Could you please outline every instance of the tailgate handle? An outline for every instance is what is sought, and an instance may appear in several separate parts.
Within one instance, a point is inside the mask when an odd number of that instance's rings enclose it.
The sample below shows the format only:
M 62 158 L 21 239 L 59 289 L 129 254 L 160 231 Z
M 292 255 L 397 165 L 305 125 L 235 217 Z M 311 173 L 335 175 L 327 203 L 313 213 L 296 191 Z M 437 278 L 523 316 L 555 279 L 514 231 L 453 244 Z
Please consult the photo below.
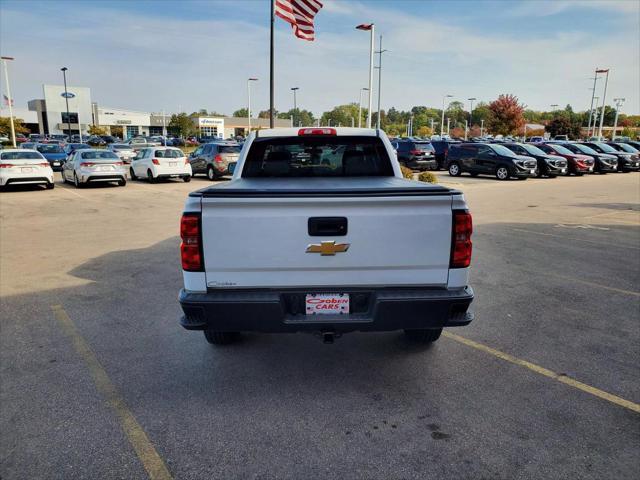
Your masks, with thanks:
M 308 234 L 311 236 L 344 236 L 347 234 L 348 226 L 347 217 L 310 217 L 308 220 Z

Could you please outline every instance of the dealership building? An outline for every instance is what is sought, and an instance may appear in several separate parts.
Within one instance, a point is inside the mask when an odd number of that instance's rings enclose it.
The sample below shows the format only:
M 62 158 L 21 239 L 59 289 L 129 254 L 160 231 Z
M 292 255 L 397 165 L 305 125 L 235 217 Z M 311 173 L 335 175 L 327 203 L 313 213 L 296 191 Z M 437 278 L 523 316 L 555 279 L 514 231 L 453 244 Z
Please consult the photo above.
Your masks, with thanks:
M 64 85 L 43 85 L 43 98 L 28 101 L 28 109 L 14 108 L 14 116 L 23 120 L 32 133 L 49 134 L 57 134 L 66 133 L 77 134 L 80 129 L 85 135 L 91 125 L 103 127 L 108 134 L 115 135 L 125 139 L 137 136 L 162 135 L 171 118 L 170 114 L 146 112 L 104 107 L 93 101 L 90 88 L 68 85 L 65 91 Z M 199 136 L 227 138 L 248 134 L 249 122 L 248 118 L 228 117 L 193 116 L 192 120 Z M 251 129 L 269 128 L 269 119 L 251 118 Z M 291 127 L 291 120 L 275 119 L 275 127 Z M 6 107 L 0 112 L 0 116 L 9 116 Z

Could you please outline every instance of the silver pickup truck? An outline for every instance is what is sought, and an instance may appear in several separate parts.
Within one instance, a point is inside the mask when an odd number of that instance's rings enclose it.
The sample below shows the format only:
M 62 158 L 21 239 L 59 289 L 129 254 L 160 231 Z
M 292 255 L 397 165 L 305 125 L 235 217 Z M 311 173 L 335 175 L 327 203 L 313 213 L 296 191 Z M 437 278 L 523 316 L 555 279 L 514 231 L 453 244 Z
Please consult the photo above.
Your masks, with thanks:
M 181 221 L 181 253 L 184 287 L 178 296 L 183 312 L 180 325 L 189 330 L 203 330 L 209 343 L 222 344 L 236 340 L 241 332 L 318 332 L 327 343 L 344 332 L 404 330 L 409 338 L 422 342 L 437 341 L 444 327 L 464 326 L 472 322 L 473 314 L 468 310 L 474 295 L 468 281 L 472 247 L 472 220 L 462 193 L 448 188 L 404 179 L 388 137 L 380 130 L 343 128 L 264 129 L 251 135 L 242 150 L 231 181 L 194 192 L 188 196 Z

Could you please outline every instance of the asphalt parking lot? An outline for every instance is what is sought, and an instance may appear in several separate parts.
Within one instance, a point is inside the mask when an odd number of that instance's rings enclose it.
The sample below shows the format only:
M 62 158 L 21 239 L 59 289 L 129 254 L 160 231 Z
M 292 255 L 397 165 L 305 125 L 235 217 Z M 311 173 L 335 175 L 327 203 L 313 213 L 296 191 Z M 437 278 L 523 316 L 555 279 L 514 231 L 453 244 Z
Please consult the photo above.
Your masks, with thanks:
M 21 187 L 0 194 L 0 284 L 2 318 L 0 341 L 0 474 L 1 478 L 350 478 L 419 479 L 638 478 L 640 450 L 640 177 L 639 173 L 501 182 L 489 178 L 451 177 L 439 171 L 440 180 L 464 191 L 475 218 L 473 275 L 475 321 L 468 327 L 454 329 L 428 349 L 408 344 L 399 333 L 349 334 L 330 346 L 309 335 L 247 335 L 242 343 L 218 349 L 206 343 L 200 332 L 187 332 L 178 325 L 180 277 L 178 219 L 187 192 L 209 185 L 204 178 L 155 184 L 129 182 L 126 187 L 100 186 L 78 190 L 58 182 L 54 190 Z

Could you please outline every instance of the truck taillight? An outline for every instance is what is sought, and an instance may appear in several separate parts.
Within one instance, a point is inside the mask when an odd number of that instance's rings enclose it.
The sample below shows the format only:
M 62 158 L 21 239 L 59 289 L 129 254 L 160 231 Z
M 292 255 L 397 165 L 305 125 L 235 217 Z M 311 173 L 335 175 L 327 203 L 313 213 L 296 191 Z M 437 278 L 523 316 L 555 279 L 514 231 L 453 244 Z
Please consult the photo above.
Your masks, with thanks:
M 184 213 L 181 218 L 180 233 L 182 241 L 180 246 L 181 254 L 182 269 L 186 271 L 203 271 L 203 260 L 201 240 L 201 218 L 199 213 Z
M 472 253 L 472 243 L 471 239 L 472 231 L 472 216 L 468 211 L 462 210 L 453 210 L 453 216 L 452 239 L 451 257 L 450 262 L 450 268 L 465 268 L 470 265 Z
M 154 158 L 153 157 L 152 162 L 155 165 L 160 165 L 160 163 L 158 159 Z

